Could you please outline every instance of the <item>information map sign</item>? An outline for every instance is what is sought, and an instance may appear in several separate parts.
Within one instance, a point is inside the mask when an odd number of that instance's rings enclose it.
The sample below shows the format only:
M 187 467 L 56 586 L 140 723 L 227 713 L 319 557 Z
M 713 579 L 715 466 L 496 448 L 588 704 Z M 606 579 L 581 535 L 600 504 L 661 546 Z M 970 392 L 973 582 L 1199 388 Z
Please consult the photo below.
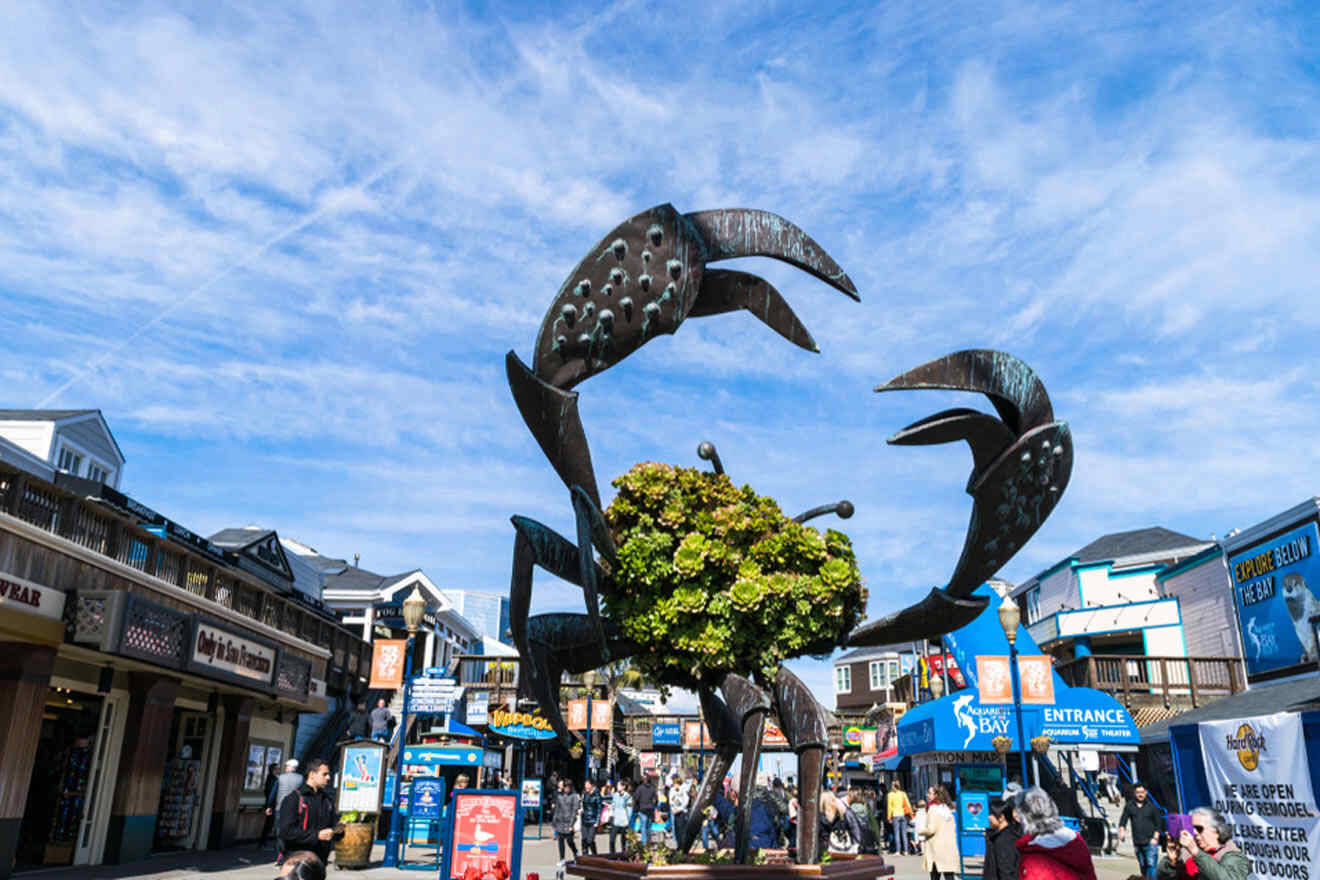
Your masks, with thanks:
M 442 777 L 434 779 L 417 779 L 412 782 L 408 814 L 412 819 L 440 819 L 445 797 L 445 781 Z
M 348 744 L 342 749 L 341 754 L 337 808 L 339 812 L 352 811 L 379 813 L 382 805 L 384 755 L 386 748 L 384 743 L 366 740 L 359 740 Z
M 508 790 L 458 790 L 454 792 L 447 827 L 447 839 L 450 845 L 446 847 L 440 875 L 441 880 L 461 880 L 468 869 L 474 867 L 483 875 L 495 871 L 499 862 L 508 868 L 510 880 L 519 880 L 523 832 L 522 811 L 519 807 L 520 792 Z
M 1233 841 L 1252 862 L 1251 876 L 1260 880 L 1320 878 L 1320 814 L 1314 794 L 1300 716 L 1294 712 L 1277 714 L 1198 724 L 1198 732 L 1211 805 L 1233 825 Z

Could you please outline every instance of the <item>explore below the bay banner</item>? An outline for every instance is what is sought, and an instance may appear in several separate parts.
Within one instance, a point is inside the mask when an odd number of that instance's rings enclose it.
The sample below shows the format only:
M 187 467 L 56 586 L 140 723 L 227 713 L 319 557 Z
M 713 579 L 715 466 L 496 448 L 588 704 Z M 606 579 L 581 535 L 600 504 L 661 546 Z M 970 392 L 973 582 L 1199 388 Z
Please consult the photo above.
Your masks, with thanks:
M 513 712 L 503 709 L 496 709 L 490 713 L 488 729 L 491 733 L 511 738 L 529 740 L 544 740 L 553 739 L 556 735 L 549 722 L 539 711 L 531 713 L 525 712 Z

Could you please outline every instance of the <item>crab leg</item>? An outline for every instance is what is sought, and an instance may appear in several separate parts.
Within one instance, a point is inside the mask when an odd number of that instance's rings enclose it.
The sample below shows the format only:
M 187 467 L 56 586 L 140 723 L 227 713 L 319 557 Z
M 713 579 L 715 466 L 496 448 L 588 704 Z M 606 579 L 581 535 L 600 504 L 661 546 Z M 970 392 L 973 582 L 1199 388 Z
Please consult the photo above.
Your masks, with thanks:
M 721 686 L 725 700 L 742 729 L 742 764 L 739 785 L 739 799 L 735 830 L 735 863 L 745 863 L 749 844 L 749 830 L 750 804 L 760 753 L 766 717 L 772 706 L 771 696 L 744 676 L 730 674 L 725 676 Z
M 696 839 L 704 819 L 704 812 L 713 800 L 715 794 L 741 748 L 742 740 L 740 726 L 725 703 L 709 688 L 701 688 L 698 693 L 706 722 L 710 726 L 713 739 L 713 755 L 704 777 L 690 807 L 687 826 L 676 831 L 679 851 L 688 852 Z
M 777 673 L 774 688 L 776 709 L 787 739 L 797 755 L 800 799 L 796 846 L 798 864 L 814 864 L 819 854 L 818 808 L 828 736 L 827 724 L 821 708 L 805 684 L 786 668 L 781 667 Z
M 619 635 L 615 626 L 609 622 L 604 623 L 607 640 L 603 646 L 597 639 L 596 627 L 586 614 L 549 613 L 533 616 L 528 621 L 529 675 L 532 692 L 564 746 L 571 746 L 576 739 L 567 726 L 558 707 L 558 688 L 564 671 L 576 674 L 598 668 L 608 662 L 608 658 L 621 659 L 636 653 L 637 645 Z

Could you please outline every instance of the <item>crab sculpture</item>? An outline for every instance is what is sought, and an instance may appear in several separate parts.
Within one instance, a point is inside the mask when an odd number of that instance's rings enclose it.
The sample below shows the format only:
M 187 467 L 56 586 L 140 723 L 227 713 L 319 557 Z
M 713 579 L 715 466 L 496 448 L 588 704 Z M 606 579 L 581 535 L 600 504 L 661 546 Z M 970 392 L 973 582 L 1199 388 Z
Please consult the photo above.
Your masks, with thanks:
M 746 273 L 706 268 L 711 261 L 761 255 L 788 262 L 857 300 L 856 287 L 834 260 L 806 233 L 778 215 L 756 210 L 719 210 L 682 214 L 667 204 L 637 214 L 606 235 L 570 273 L 542 322 L 530 368 L 511 350 L 505 358 L 509 384 L 521 416 L 570 493 L 577 531 L 572 540 L 527 517 L 512 516 L 515 535 L 511 589 L 511 630 L 531 692 L 565 747 L 576 743 L 558 708 L 558 688 L 563 672 L 581 673 L 649 649 L 626 637 L 619 624 L 601 613 L 601 600 L 627 587 L 615 579 L 617 548 L 603 511 L 573 386 L 616 363 L 658 335 L 673 333 L 685 319 L 745 309 L 795 345 L 818 352 L 814 339 L 768 281 Z M 899 376 L 875 390 L 939 388 L 982 392 L 990 398 L 1000 418 L 968 409 L 951 409 L 913 424 L 889 440 L 897 445 L 963 441 L 971 446 L 975 466 L 966 490 L 975 498 L 966 544 L 951 581 L 912 607 L 840 635 L 832 647 L 934 637 L 969 622 L 986 607 L 971 591 L 1004 564 L 1039 527 L 1061 497 L 1071 470 L 1071 442 L 1066 423 L 1055 422 L 1044 387 L 1027 365 L 1008 354 L 979 350 L 952 354 Z M 743 756 L 734 856 L 742 863 L 748 856 L 748 812 L 766 717 L 775 714 L 797 758 L 801 796 L 796 857 L 800 864 L 818 860 L 818 801 L 828 740 L 826 716 L 806 685 L 781 665 L 769 676 L 760 671 L 728 672 L 696 689 L 713 738 L 713 760 L 690 808 L 688 825 L 676 830 L 680 850 L 691 848 L 705 809 L 737 754 Z M 538 566 L 583 589 L 586 612 L 529 615 L 534 568 Z M 816 507 L 794 518 L 798 523 L 829 513 L 851 517 L 853 505 L 846 501 Z M 697 454 L 724 473 L 715 445 L 702 442 Z

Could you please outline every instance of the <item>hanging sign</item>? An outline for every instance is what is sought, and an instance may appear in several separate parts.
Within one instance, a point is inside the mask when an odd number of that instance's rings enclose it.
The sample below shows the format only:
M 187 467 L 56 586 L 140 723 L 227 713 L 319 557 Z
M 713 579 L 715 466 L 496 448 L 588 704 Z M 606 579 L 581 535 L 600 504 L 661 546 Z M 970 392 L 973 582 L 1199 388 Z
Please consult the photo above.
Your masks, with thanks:
M 1021 703 L 1029 705 L 1053 705 L 1055 702 L 1052 659 L 1049 655 L 1018 655 L 1019 684 L 1021 692 Z
M 877 730 L 874 728 L 862 728 L 861 750 L 865 755 L 877 752 Z
M 404 670 L 404 657 L 407 640 L 377 640 L 373 643 L 371 671 L 369 689 L 386 690 L 393 690 L 402 686 Z
M 978 695 L 980 703 L 984 705 L 1009 704 L 1013 702 L 1010 662 L 1008 656 L 998 655 L 978 655 L 976 659 Z
M 476 747 L 454 746 L 408 746 L 403 751 L 403 762 L 407 765 L 415 765 L 423 767 L 445 765 L 480 766 L 482 758 L 482 749 Z
M 555 739 L 556 735 L 548 720 L 538 713 L 512 712 L 502 709 L 497 709 L 490 713 L 488 728 L 492 733 L 516 739 L 537 740 Z
M 1320 878 L 1320 814 L 1314 794 L 1300 716 L 1295 713 L 1280 713 L 1272 715 L 1199 723 L 1198 732 L 1208 788 L 1214 806 L 1234 827 L 1233 840 L 1252 862 L 1253 878 Z
M 1255 543 L 1228 558 L 1249 676 L 1314 662 L 1320 657 L 1315 629 L 1309 618 L 1320 612 L 1320 601 L 1315 590 L 1320 589 L 1320 556 L 1317 552 L 1317 524 L 1311 521 L 1267 541 Z
M 489 716 L 489 694 L 485 692 L 476 692 L 468 695 L 466 703 L 466 713 L 465 722 L 469 725 L 487 725 Z
M 384 743 L 361 740 L 347 745 L 341 751 L 339 774 L 340 783 L 337 794 L 337 808 L 339 812 L 352 811 L 379 813 L 382 805 L 384 755 L 386 748 Z
M 461 790 L 454 792 L 447 837 L 450 845 L 444 848 L 444 858 L 440 877 L 444 880 L 463 880 L 469 870 L 475 869 L 476 876 L 483 877 L 489 874 L 519 877 L 522 843 L 522 811 L 519 807 L 519 793 L 490 790 Z
M 703 724 L 698 721 L 684 721 L 683 726 L 683 747 L 692 749 L 709 748 L 713 747 L 713 740 L 708 729 L 703 731 Z

